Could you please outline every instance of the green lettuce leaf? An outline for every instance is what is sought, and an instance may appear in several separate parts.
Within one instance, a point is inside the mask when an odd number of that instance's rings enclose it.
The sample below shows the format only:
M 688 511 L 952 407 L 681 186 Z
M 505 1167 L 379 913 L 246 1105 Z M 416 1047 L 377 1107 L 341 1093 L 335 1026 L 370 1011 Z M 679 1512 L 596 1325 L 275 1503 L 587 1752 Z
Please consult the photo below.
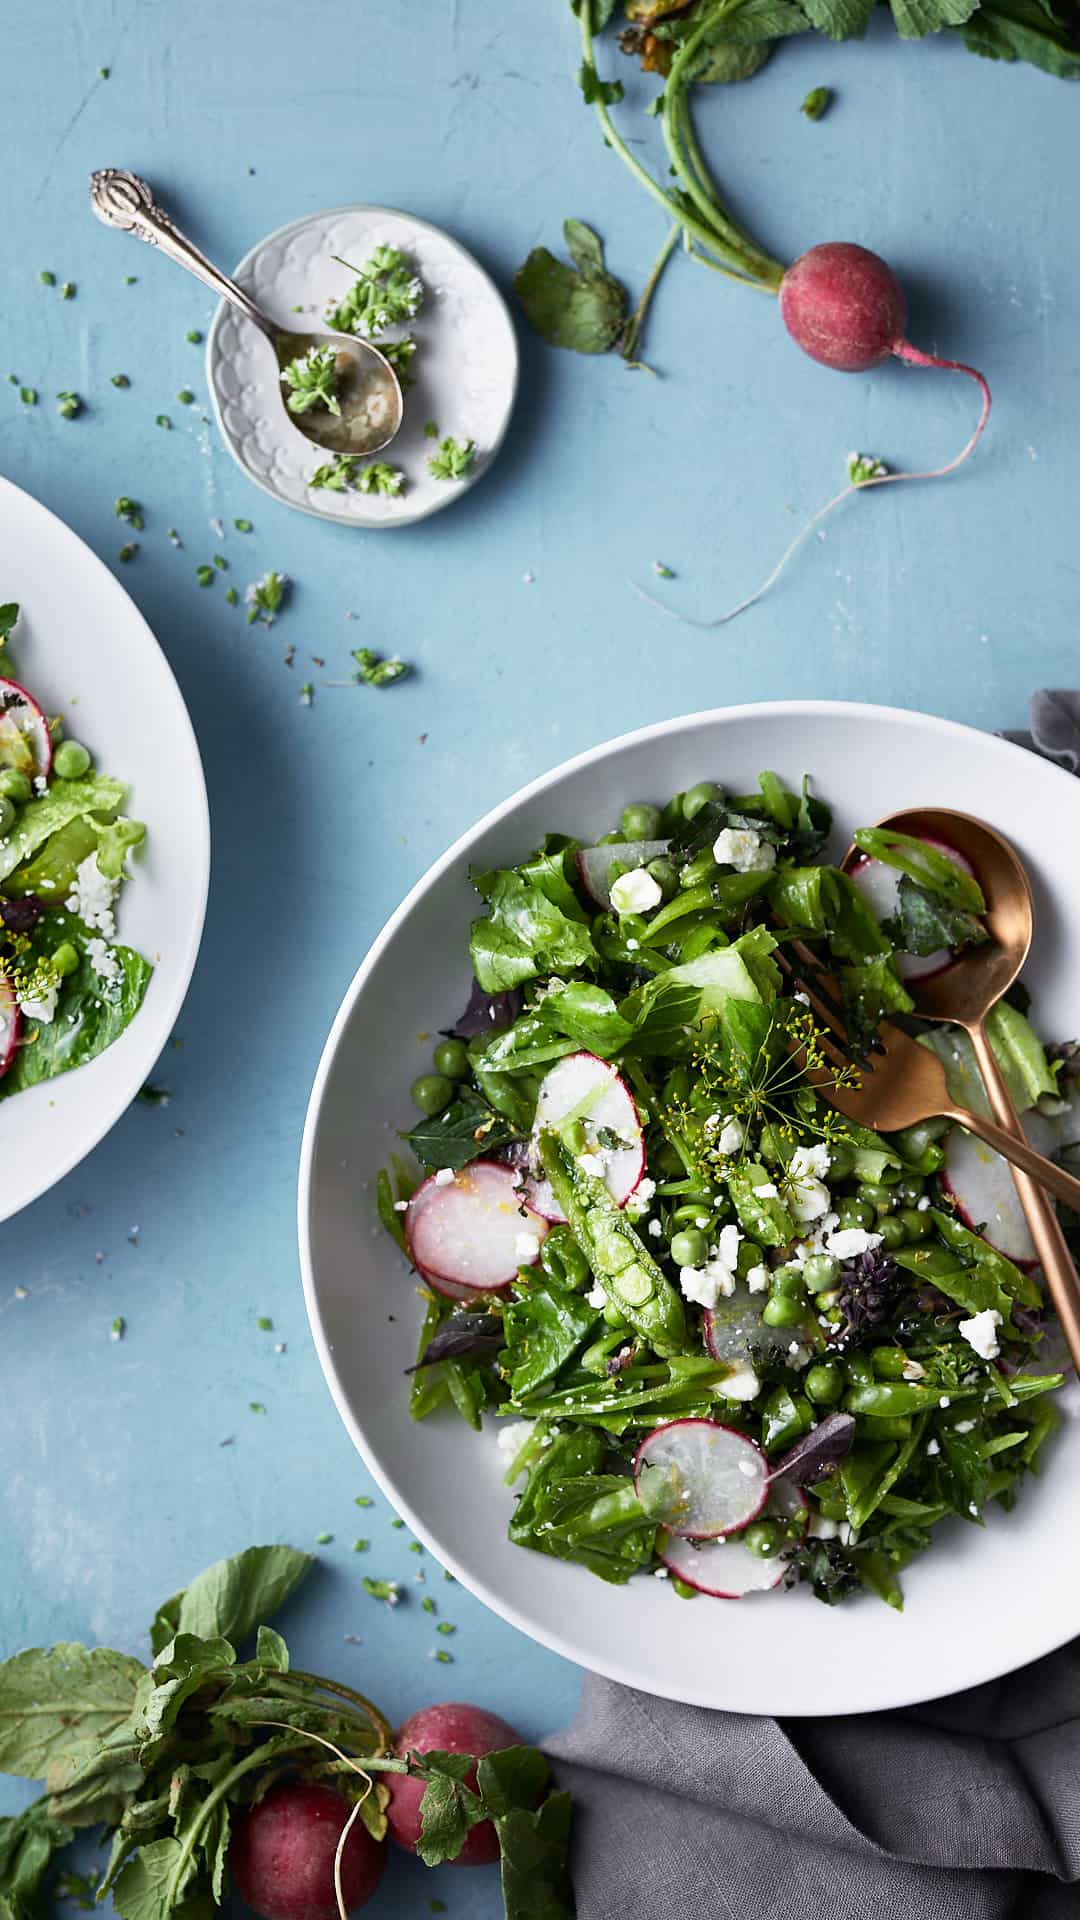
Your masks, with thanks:
M 957 952 L 972 946 L 986 943 L 990 937 L 980 918 L 931 893 L 904 874 L 899 881 L 895 914 L 885 928 L 895 947 L 908 954 L 925 957 L 943 950 Z
M 521 867 L 473 875 L 474 884 L 488 905 L 488 915 L 472 923 L 470 946 L 475 977 L 484 991 L 494 994 L 546 973 L 568 972 L 596 964 L 597 956 L 585 914 L 566 876 L 566 861 L 571 842 L 557 841 L 546 845 Z
M 58 781 L 44 794 L 30 801 L 20 810 L 15 823 L 0 848 L 0 882 L 5 880 L 55 834 L 74 820 L 96 815 L 114 816 L 122 803 L 127 790 L 122 783 L 100 774 L 90 773 L 81 779 Z
M 34 949 L 49 950 L 62 938 L 75 946 L 82 956 L 77 970 L 63 980 L 53 1022 L 27 1026 L 13 1066 L 0 1082 L 0 1101 L 82 1065 L 104 1052 L 132 1021 L 142 1004 L 152 973 L 150 963 L 134 950 L 118 945 L 110 949 L 121 969 L 118 981 L 106 985 L 98 976 L 86 955 L 87 943 L 93 936 L 71 915 L 46 915 L 40 920 L 33 936 Z

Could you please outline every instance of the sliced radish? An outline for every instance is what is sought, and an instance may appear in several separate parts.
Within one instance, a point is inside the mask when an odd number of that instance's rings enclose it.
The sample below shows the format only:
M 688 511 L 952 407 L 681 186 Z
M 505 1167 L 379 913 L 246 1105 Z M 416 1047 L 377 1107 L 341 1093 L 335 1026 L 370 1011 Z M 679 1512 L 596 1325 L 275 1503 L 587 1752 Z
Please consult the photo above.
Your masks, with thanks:
M 673 1574 L 698 1592 L 722 1599 L 739 1599 L 750 1593 L 774 1590 L 783 1581 L 787 1563 L 778 1555 L 770 1559 L 762 1559 L 752 1554 L 740 1538 L 714 1539 L 696 1542 L 664 1530 L 658 1541 L 658 1555 Z M 777 1481 L 770 1490 L 765 1514 L 787 1519 L 801 1514 L 804 1534 L 809 1521 L 808 1505 L 800 1490 Z
M 504 1288 L 513 1280 L 519 1266 L 535 1264 L 547 1224 L 523 1205 L 516 1173 L 496 1162 L 480 1160 L 458 1171 L 449 1183 L 434 1174 L 413 1195 L 405 1215 L 405 1232 L 411 1258 L 423 1277 L 453 1299 Z M 523 1243 L 532 1238 L 532 1253 Z
M 768 1296 L 764 1293 L 752 1294 L 743 1282 L 738 1282 L 729 1297 L 720 1299 L 714 1308 L 706 1309 L 704 1315 L 704 1335 L 707 1351 L 717 1362 L 729 1362 L 741 1367 L 752 1361 L 752 1348 L 764 1354 L 788 1353 L 794 1336 L 790 1328 L 771 1328 L 762 1320 L 762 1308 Z
M 894 916 L 902 871 L 868 855 L 861 854 L 848 863 L 846 871 L 863 893 L 876 919 L 881 922 Z M 955 958 L 947 949 L 925 956 L 897 953 L 897 967 L 901 978 L 913 980 L 939 974 L 955 963 Z M 975 877 L 975 870 L 965 855 L 953 846 L 933 836 L 921 834 L 920 839 L 946 856 L 971 877 Z
M 605 1184 L 618 1205 L 624 1205 L 641 1181 L 645 1166 L 644 1139 L 636 1105 L 627 1085 L 610 1063 L 587 1051 L 566 1056 L 549 1071 L 540 1086 L 532 1135 L 533 1165 L 539 1165 L 538 1143 L 540 1132 L 578 1114 L 584 1122 L 589 1151 L 603 1162 Z M 560 1222 L 566 1219 L 546 1179 L 539 1175 L 526 1182 L 530 1205 L 548 1221 Z M 601 1129 L 617 1136 L 625 1144 L 615 1148 L 599 1143 Z
M 666 840 L 638 840 L 580 849 L 577 855 L 578 870 L 585 889 L 596 903 L 605 909 L 611 906 L 612 869 L 617 863 L 621 870 L 630 871 L 645 865 L 650 861 L 667 854 L 670 842 Z
M 957 1202 L 957 1212 L 965 1225 L 978 1232 L 996 1249 L 1021 1266 L 1034 1265 L 1037 1257 L 1007 1162 L 973 1135 L 955 1126 L 944 1140 L 946 1159 L 941 1176 L 942 1184 Z M 1052 1157 L 1062 1140 L 1061 1118 L 1048 1118 L 1034 1109 L 1022 1117 L 1021 1124 L 1031 1145 L 1040 1153 Z
M 8 1072 L 15 1060 L 22 1021 L 22 1017 L 11 981 L 5 973 L 0 972 L 0 1079 Z
M 28 778 L 47 777 L 52 765 L 52 741 L 46 716 L 28 691 L 12 679 L 0 678 L 0 766 L 12 768 L 25 774 Z
M 708 1418 L 688 1418 L 667 1423 L 653 1430 L 641 1444 L 634 1462 L 635 1487 L 645 1509 L 675 1535 L 703 1538 L 725 1534 L 748 1524 L 762 1510 L 769 1492 L 768 1460 L 757 1444 L 735 1429 Z

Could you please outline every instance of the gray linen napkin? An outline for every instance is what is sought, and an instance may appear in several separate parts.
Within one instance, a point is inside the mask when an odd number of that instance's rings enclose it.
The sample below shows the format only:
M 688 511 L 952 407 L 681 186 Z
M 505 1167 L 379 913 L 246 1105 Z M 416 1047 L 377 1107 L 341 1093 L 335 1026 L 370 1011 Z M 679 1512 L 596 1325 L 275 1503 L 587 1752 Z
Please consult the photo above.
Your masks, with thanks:
M 1066 1920 L 1080 1917 L 1080 1640 L 996 1682 L 908 1711 L 791 1722 L 684 1707 L 587 1675 L 576 1720 L 544 1745 L 576 1803 L 574 1876 L 580 1920 Z M 1080 692 L 1037 692 L 1030 705 L 1031 732 L 1007 735 L 1080 774 Z

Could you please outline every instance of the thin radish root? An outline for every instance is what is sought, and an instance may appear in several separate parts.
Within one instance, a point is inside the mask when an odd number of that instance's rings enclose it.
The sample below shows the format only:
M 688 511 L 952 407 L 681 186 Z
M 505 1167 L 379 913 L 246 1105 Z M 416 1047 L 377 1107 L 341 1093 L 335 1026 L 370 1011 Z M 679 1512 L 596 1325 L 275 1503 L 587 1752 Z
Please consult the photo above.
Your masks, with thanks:
M 255 1724 L 266 1727 L 275 1727 L 294 1733 L 323 1747 L 335 1755 L 338 1760 L 366 1782 L 364 1793 L 355 1803 L 338 1839 L 334 1859 L 334 1888 L 340 1920 L 348 1920 L 342 1882 L 342 1861 L 348 1838 L 364 1804 L 374 1788 L 373 1776 L 356 1759 L 345 1753 L 332 1742 L 308 1729 L 295 1728 L 288 1723 L 267 1720 Z
M 925 354 L 904 339 L 893 348 L 894 355 L 909 364 L 959 372 L 971 377 L 978 385 L 982 398 L 980 417 L 972 433 L 958 454 L 946 464 L 930 470 L 873 473 L 865 479 L 852 480 L 806 521 L 767 577 L 755 591 L 723 615 L 711 620 L 700 620 L 684 615 L 632 580 L 628 583 L 639 597 L 669 617 L 701 630 L 710 630 L 728 624 L 763 598 L 778 580 L 801 545 L 819 525 L 852 495 L 889 484 L 936 479 L 947 476 L 961 466 L 972 453 L 986 426 L 991 406 L 991 395 L 987 381 L 978 370 L 966 364 Z

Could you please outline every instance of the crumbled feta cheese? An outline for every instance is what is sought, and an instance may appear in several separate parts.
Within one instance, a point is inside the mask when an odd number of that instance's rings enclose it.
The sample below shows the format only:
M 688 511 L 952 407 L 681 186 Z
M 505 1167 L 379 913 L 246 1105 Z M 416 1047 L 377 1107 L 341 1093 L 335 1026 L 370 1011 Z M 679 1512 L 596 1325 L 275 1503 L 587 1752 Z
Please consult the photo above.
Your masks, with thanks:
M 918 1200 L 916 1204 L 916 1211 L 921 1213 L 929 1210 L 931 1205 L 930 1197 L 923 1195 Z
M 927 1444 L 925 1451 L 928 1457 L 937 1457 L 940 1452 L 940 1446 L 937 1440 L 932 1438 Z
M 746 1285 L 749 1292 L 754 1293 L 764 1292 L 767 1288 L 768 1282 L 768 1270 L 764 1263 L 759 1263 L 750 1269 L 746 1276 Z
M 664 1565 L 653 1570 L 653 1577 L 661 1580 L 669 1578 L 669 1569 Z
M 722 1380 L 722 1391 L 725 1398 L 741 1402 L 751 1402 L 760 1391 L 760 1382 L 752 1367 L 747 1361 L 735 1364 L 730 1373 Z
M 648 1222 L 648 1231 L 651 1237 L 657 1238 L 661 1237 L 663 1229 L 659 1219 L 654 1218 Z
M 122 967 L 117 955 L 104 939 L 98 936 L 89 940 L 87 944 L 87 956 L 96 975 L 105 982 L 114 982 L 121 977 Z
M 813 1146 L 796 1148 L 789 1163 L 787 1174 L 787 1203 L 794 1218 L 801 1223 L 809 1223 L 821 1218 L 829 1211 L 831 1196 L 823 1178 L 829 1169 L 830 1159 L 828 1146 L 821 1142 Z
M 409 1202 L 403 1200 L 393 1202 L 393 1209 L 395 1212 L 404 1213 L 408 1211 Z
M 768 871 L 776 864 L 776 848 L 770 844 L 763 842 L 755 830 L 724 828 L 713 843 L 713 855 L 718 864 L 731 866 L 738 872 Z
M 756 1461 L 740 1458 L 738 1462 L 738 1469 L 745 1477 L 756 1477 L 759 1470 Z
M 436 1186 L 443 1187 L 453 1183 L 455 1178 L 455 1172 L 454 1168 L 444 1167 L 437 1170 L 434 1177 Z
M 826 1250 L 835 1257 L 841 1260 L 847 1260 L 878 1247 L 882 1240 L 882 1235 L 859 1228 L 850 1228 L 833 1232 L 826 1237 Z
M 646 1175 L 639 1182 L 631 1197 L 635 1200 L 646 1204 L 650 1204 L 656 1193 L 656 1182 Z
M 44 1025 L 51 1024 L 55 1015 L 59 989 L 58 983 L 43 990 L 35 996 L 19 997 L 20 1008 L 28 1020 Z
M 951 1404 L 951 1399 L 947 1396 L 941 1396 L 939 1399 L 939 1407 L 943 1409 L 949 1408 Z
M 974 1420 L 964 1420 L 956 1422 L 953 1431 L 958 1434 L 966 1434 L 974 1430 L 975 1424 Z
M 520 1263 L 529 1262 L 535 1260 L 539 1250 L 540 1241 L 537 1233 L 524 1231 L 517 1234 L 514 1245 L 514 1257 Z
M 721 1229 L 718 1241 L 719 1259 L 732 1275 L 736 1272 L 739 1248 L 743 1235 L 736 1224 L 728 1224 Z
M 793 995 L 795 1001 L 805 1006 L 809 1007 L 811 1003 L 808 994 L 801 990 L 796 990 Z
M 958 1323 L 958 1331 L 963 1338 L 982 1359 L 989 1361 L 997 1357 L 1000 1351 L 996 1330 L 1002 1323 L 1001 1313 L 994 1309 L 986 1309 Z
M 533 1423 L 527 1419 L 509 1423 L 500 1423 L 497 1432 L 497 1443 L 500 1450 L 508 1454 L 516 1454 L 530 1437 Z
M 71 892 L 65 903 L 69 911 L 74 913 L 92 930 L 100 932 L 109 940 L 115 936 L 115 918 L 113 910 L 119 883 L 102 874 L 98 865 L 97 854 L 92 852 L 79 864 Z
M 810 1536 L 815 1538 L 828 1539 L 837 1537 L 840 1530 L 837 1522 L 820 1514 L 811 1514 L 808 1530 Z
M 717 1138 L 717 1147 L 723 1155 L 734 1155 L 742 1149 L 745 1141 L 745 1126 L 736 1116 L 727 1116 Z
M 773 1182 L 766 1182 L 761 1184 L 754 1189 L 755 1196 L 760 1200 L 765 1200 L 778 1197 L 778 1188 Z
M 585 1151 L 578 1156 L 577 1165 L 581 1171 L 598 1178 L 603 1178 L 606 1171 L 606 1161 L 602 1152 Z
M 586 1295 L 587 1302 L 595 1311 L 602 1311 L 607 1304 L 607 1296 L 602 1286 L 597 1282 Z
M 653 876 L 644 868 L 636 868 L 618 877 L 610 889 L 611 906 L 620 915 L 645 913 L 657 906 L 662 898 L 662 889 Z
M 797 1178 L 807 1175 L 823 1180 L 830 1168 L 830 1151 L 827 1143 L 821 1142 L 810 1146 L 801 1146 L 796 1148 L 789 1164 L 789 1172 Z
M 680 1287 L 685 1300 L 708 1309 L 714 1308 L 722 1294 L 721 1277 L 728 1282 L 727 1293 L 732 1291 L 731 1276 L 720 1270 L 715 1263 L 699 1268 L 685 1266 L 680 1269 Z

